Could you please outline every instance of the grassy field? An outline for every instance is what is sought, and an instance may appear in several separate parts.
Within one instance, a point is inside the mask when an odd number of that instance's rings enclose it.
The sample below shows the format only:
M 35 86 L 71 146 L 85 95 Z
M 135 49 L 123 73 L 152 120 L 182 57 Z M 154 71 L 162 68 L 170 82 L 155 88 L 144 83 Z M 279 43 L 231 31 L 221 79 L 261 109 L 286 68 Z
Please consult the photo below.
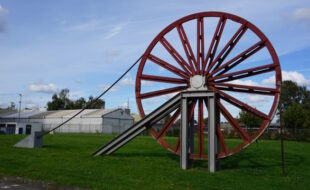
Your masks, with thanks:
M 195 161 L 192 169 L 184 171 L 179 168 L 179 158 L 161 147 L 157 142 L 150 137 L 139 137 L 111 156 L 92 158 L 91 153 L 114 136 L 77 134 L 75 135 L 61 134 L 49 135 L 44 138 L 44 147 L 40 149 L 23 149 L 15 148 L 11 146 L 24 136 L 6 135 L 0 135 L 0 176 L 18 176 L 26 178 L 36 179 L 59 184 L 95 189 L 265 189 L 310 189 L 310 144 L 299 142 L 285 142 L 287 177 L 281 177 L 280 142 L 263 140 L 253 144 L 245 150 L 222 161 L 222 170 L 211 175 L 207 170 L 207 161 Z M 231 140 L 227 143 L 235 143 L 235 140 Z

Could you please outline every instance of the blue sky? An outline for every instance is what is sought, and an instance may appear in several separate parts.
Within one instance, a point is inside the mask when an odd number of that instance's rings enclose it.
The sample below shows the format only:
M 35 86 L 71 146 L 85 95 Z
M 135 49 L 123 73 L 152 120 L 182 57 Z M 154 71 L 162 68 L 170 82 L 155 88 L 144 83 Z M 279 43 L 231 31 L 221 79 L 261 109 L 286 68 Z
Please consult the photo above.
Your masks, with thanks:
M 173 1 L 162 0 L 152 1 L 84 1 L 73 0 L 61 1 L 27 1 L 5 0 L 0 2 L 0 107 L 5 107 L 12 101 L 18 104 L 18 93 L 23 93 L 23 107 L 44 107 L 51 98 L 52 94 L 63 88 L 69 88 L 73 99 L 83 96 L 86 98 L 90 95 L 96 96 L 100 93 L 129 67 L 145 50 L 150 42 L 163 28 L 177 19 L 192 13 L 207 11 L 222 11 L 238 15 L 250 21 L 263 31 L 272 43 L 280 58 L 284 79 L 291 79 L 304 86 L 310 87 L 310 0 L 288 1 L 273 0 L 251 1 L 242 0 L 230 1 L 187 1 L 183 0 Z M 136 68 L 104 98 L 109 108 L 124 106 L 129 98 L 130 107 L 136 112 L 136 107 L 134 91 L 134 83 L 136 72 Z M 267 84 L 269 75 L 266 78 L 251 82 Z

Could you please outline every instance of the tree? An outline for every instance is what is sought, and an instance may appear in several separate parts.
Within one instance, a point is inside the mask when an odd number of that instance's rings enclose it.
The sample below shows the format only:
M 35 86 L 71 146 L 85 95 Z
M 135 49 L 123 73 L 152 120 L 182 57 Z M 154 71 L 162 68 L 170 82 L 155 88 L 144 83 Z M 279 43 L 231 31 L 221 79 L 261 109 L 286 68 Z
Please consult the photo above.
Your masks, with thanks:
M 86 109 L 104 109 L 105 107 L 105 101 L 101 99 L 99 99 L 95 102 L 94 103 L 94 99 L 91 95 L 89 98 L 87 102 L 86 101 L 83 97 L 80 98 L 75 101 L 69 99 L 69 89 L 63 89 L 57 94 L 53 94 L 52 99 L 52 101 L 49 101 L 47 104 L 47 110 L 60 110 L 77 109 L 81 109 L 88 105 L 92 102 L 92 104 Z
M 291 105 L 294 103 L 299 103 L 306 107 L 304 108 L 310 109 L 310 93 L 306 88 L 305 86 L 298 86 L 297 83 L 287 80 L 289 81 L 283 81 L 281 89 L 281 107 L 283 112 Z
M 253 114 L 248 112 L 242 111 L 240 112 L 239 113 L 238 120 L 239 122 L 244 124 L 246 126 L 246 130 L 249 126 L 250 127 L 260 126 L 262 124 L 262 120 L 260 118 Z
M 208 124 L 208 117 L 207 117 L 203 119 L 203 122 L 206 127 Z
M 96 100 L 98 101 L 92 103 L 88 109 L 104 109 L 105 107 L 105 101 L 101 99 Z M 94 101 L 94 100 L 93 96 L 90 96 L 88 100 L 87 104 L 90 104 L 90 102 Z
M 80 98 L 74 102 L 73 109 L 80 109 L 85 107 L 87 102 L 86 101 L 82 96 L 81 98 Z
M 310 128 L 310 93 L 305 86 L 298 86 L 295 82 L 289 81 L 284 81 L 282 85 L 281 92 L 281 108 L 283 113 L 282 116 L 283 124 L 285 128 L 293 129 L 294 134 L 297 135 L 295 138 L 299 138 L 305 135 L 304 132 L 298 133 L 301 131 L 297 131 L 297 129 L 308 128 Z
M 47 110 L 55 110 L 64 109 L 64 102 L 59 98 L 57 94 L 54 94 L 52 97 L 52 101 L 47 103 Z
M 302 88 L 303 92 L 303 96 L 301 97 L 303 97 L 301 101 L 301 104 L 305 109 L 310 110 L 310 91 L 307 90 L 306 87 L 304 87 Z
M 293 103 L 293 104 L 289 106 L 285 112 L 283 114 L 283 119 L 284 127 L 294 129 L 295 134 L 296 133 L 296 129 L 303 128 L 309 128 L 310 118 L 310 111 L 304 108 L 303 107 L 302 105 L 297 103 Z
M 169 113 L 168 115 L 166 115 L 163 119 L 163 123 L 166 123 L 170 120 L 171 116 Z

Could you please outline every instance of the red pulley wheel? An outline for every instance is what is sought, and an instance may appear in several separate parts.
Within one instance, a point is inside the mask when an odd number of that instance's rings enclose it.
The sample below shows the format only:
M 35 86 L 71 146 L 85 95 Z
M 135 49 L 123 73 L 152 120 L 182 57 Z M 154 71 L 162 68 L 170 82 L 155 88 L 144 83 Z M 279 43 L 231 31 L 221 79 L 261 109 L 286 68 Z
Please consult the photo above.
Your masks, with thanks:
M 142 118 L 153 109 L 146 111 L 145 100 L 185 91 L 196 86 L 205 85 L 207 89 L 215 92 L 218 98 L 216 102 L 220 112 L 222 122 L 227 122 L 237 134 L 240 139 L 240 144 L 227 145 L 225 136 L 218 123 L 217 129 L 221 150 L 217 157 L 222 158 L 229 156 L 245 148 L 253 142 L 261 135 L 271 122 L 278 106 L 281 83 L 281 70 L 278 57 L 272 45 L 265 35 L 255 26 L 247 20 L 231 14 L 220 12 L 202 12 L 184 17 L 174 22 L 168 26 L 157 35 L 147 48 L 139 65 L 136 80 L 136 99 L 139 112 Z M 207 159 L 206 141 L 205 132 L 204 116 L 207 105 L 206 99 L 195 99 L 190 106 L 190 117 L 198 116 L 195 131 L 195 151 L 189 156 L 194 159 Z M 171 142 L 165 138 L 169 128 L 175 125 L 180 115 L 180 107 L 170 113 L 170 118 L 165 121 L 159 129 L 149 128 L 150 133 L 163 147 L 179 155 L 180 136 L 176 142 Z M 231 112 L 228 105 L 233 106 L 260 119 L 261 123 L 253 133 L 245 130 Z M 251 105 L 244 100 L 243 96 L 257 96 L 268 97 L 271 106 L 262 111 Z M 257 82 L 250 82 L 252 78 L 259 79 L 267 74 L 272 75 L 273 85 L 265 87 L 259 86 Z M 255 55 L 259 56 L 262 50 L 270 62 L 256 65 L 246 61 Z M 150 88 L 153 86 L 143 85 L 150 81 L 157 84 L 162 84 L 156 90 Z M 254 44 L 248 44 L 247 35 L 252 39 L 258 39 Z M 163 55 L 154 48 L 159 46 L 169 57 Z M 207 25 L 208 22 L 215 23 L 214 27 Z M 237 96 L 232 93 L 242 94 Z

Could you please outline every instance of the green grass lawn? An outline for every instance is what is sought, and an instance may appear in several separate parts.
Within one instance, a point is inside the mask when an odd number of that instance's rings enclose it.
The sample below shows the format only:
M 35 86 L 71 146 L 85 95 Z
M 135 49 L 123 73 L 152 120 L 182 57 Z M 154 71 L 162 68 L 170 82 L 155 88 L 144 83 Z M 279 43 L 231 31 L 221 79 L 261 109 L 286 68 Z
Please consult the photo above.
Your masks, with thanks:
M 0 135 L 0 176 L 18 176 L 26 178 L 36 179 L 59 184 L 95 189 L 265 189 L 310 189 L 310 144 L 301 142 L 285 142 L 287 177 L 281 177 L 281 165 L 280 142 L 263 140 L 253 144 L 245 150 L 222 161 L 222 168 L 219 172 L 211 174 L 207 170 L 207 161 L 195 161 L 192 169 L 184 171 L 179 168 L 179 158 L 175 155 L 161 147 L 153 138 L 141 136 L 137 138 L 112 155 L 103 157 L 91 158 L 91 153 L 114 137 L 113 136 L 77 134 L 57 134 L 44 137 L 44 147 L 40 149 L 23 149 L 11 147 L 24 136 L 12 135 Z M 234 139 L 227 143 L 236 143 Z

